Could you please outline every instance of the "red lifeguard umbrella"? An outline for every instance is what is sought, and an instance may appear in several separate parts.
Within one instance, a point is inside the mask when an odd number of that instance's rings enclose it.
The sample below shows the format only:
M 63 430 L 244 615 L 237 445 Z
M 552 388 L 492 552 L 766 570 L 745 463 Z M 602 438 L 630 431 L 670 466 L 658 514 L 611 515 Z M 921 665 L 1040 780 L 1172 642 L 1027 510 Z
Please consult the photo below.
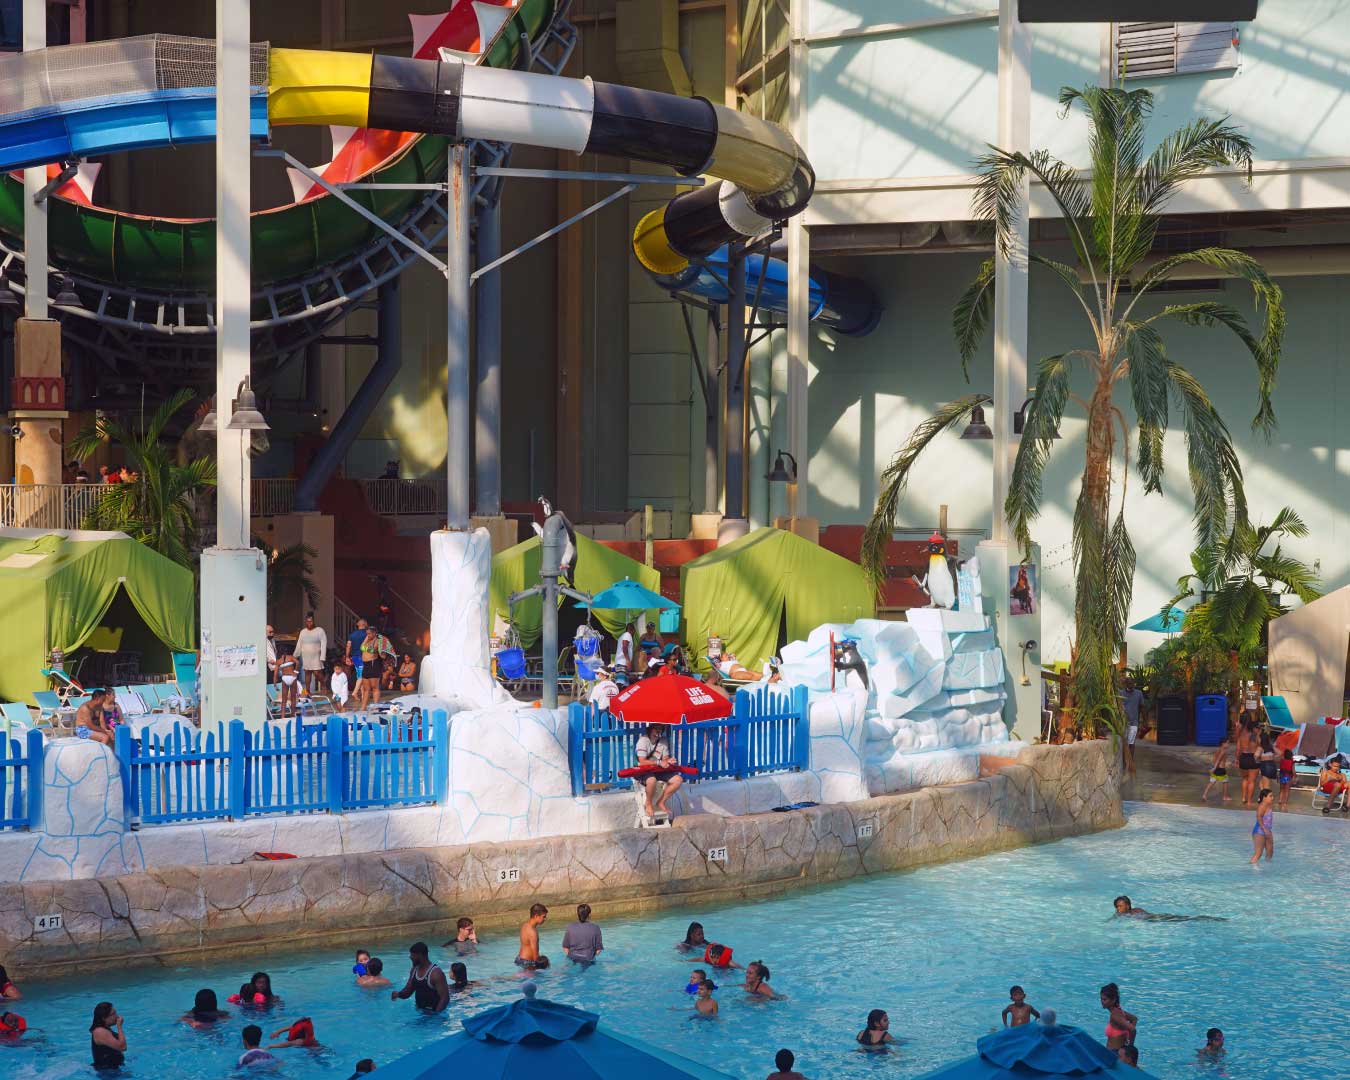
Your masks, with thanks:
M 610 710 L 619 720 L 630 723 L 653 724 L 676 724 L 721 719 L 733 714 L 732 702 L 696 679 L 680 675 L 665 676 L 643 679 L 633 684 L 612 700 Z

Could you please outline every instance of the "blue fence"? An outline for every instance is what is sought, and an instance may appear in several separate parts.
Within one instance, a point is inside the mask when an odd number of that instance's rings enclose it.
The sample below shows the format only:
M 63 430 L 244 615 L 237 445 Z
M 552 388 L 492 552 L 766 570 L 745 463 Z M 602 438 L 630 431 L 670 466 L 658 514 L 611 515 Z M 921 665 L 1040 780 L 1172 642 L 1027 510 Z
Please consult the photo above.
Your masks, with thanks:
M 117 728 L 115 744 L 128 819 L 150 824 L 289 813 L 326 812 L 444 802 L 448 777 L 448 737 L 446 714 L 439 710 L 416 719 L 391 720 L 388 725 L 348 716 L 332 716 L 317 724 L 291 720 L 286 726 L 267 725 L 258 733 L 250 732 L 239 719 L 212 732 L 175 725 L 172 733 L 134 741 L 126 726 Z
M 0 829 L 36 829 L 40 826 L 43 797 L 43 739 L 40 731 L 28 730 L 23 740 L 0 736 Z
M 668 729 L 672 755 L 679 763 L 696 767 L 700 774 L 687 782 L 720 779 L 740 779 L 766 773 L 803 770 L 809 767 L 809 707 L 806 687 L 796 686 L 782 691 L 768 686 L 739 690 L 733 701 L 733 715 L 720 720 L 674 725 Z M 617 776 L 618 770 L 636 765 L 635 744 L 646 728 L 643 724 L 626 723 L 593 707 L 574 703 L 569 708 L 569 755 L 573 795 L 604 791 L 628 782 Z

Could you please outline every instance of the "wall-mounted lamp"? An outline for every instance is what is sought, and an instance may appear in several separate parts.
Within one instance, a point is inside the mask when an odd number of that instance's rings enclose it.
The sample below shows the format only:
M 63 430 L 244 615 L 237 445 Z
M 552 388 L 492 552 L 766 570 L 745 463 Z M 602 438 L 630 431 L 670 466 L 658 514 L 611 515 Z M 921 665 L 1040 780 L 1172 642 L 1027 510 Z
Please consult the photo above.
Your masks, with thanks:
M 1034 399 L 1034 394 L 1026 398 L 1019 409 L 1014 414 L 1014 423 L 1013 428 L 1014 434 L 1020 435 L 1024 433 L 1026 421 L 1026 413 L 1029 405 Z M 1052 439 L 1058 439 L 1061 437 L 1059 432 L 1056 428 L 1049 437 Z
M 767 481 L 781 483 L 796 483 L 798 475 L 797 463 L 794 456 L 786 451 L 778 451 L 774 464 L 770 471 L 765 474 Z
M 1029 639 L 1018 644 L 1021 650 L 1021 671 L 1020 684 L 1023 686 L 1031 686 L 1031 681 L 1027 673 L 1027 657 L 1029 652 L 1038 649 L 1038 642 L 1034 639 Z
M 79 296 L 75 291 L 73 279 L 68 275 L 62 275 L 59 279 L 58 293 L 52 298 L 53 306 L 69 308 L 82 308 L 83 304 Z
M 18 309 L 21 305 L 21 300 L 11 287 L 9 278 L 7 274 L 2 274 L 0 278 L 0 309 L 12 311 Z

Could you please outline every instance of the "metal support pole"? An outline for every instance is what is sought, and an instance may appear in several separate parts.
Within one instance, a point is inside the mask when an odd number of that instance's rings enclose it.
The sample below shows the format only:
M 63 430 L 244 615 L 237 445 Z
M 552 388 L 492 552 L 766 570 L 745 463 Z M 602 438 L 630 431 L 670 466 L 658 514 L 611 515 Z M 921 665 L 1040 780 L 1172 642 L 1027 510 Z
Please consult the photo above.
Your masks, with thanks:
M 501 359 L 502 277 L 499 272 L 482 276 L 477 282 L 474 296 L 477 388 L 475 440 L 475 503 L 478 515 L 493 517 L 501 515 Z M 479 267 L 490 264 L 501 256 L 500 201 L 494 202 L 477 210 L 476 261 Z
M 995 247 L 994 376 L 993 408 L 994 421 L 992 513 L 992 540 L 1009 543 L 1011 537 L 1004 509 L 1018 444 L 1012 432 L 1013 413 L 1026 397 L 1027 380 L 1030 228 L 1028 203 L 1029 185 L 1023 179 L 1012 224 L 1012 246 L 1006 254 Z M 1018 20 L 1016 0 L 1000 0 L 998 88 L 998 146 L 1009 151 L 1030 151 L 1030 30 Z
M 470 350 L 471 290 L 470 218 L 472 198 L 469 173 L 471 152 L 464 144 L 456 144 L 451 151 L 448 164 L 447 291 L 447 527 L 453 531 L 467 531 L 470 523 L 471 453 L 472 440 L 470 406 L 471 355 Z
M 216 0 L 217 85 L 216 192 L 217 241 L 216 362 L 217 547 L 242 549 L 249 547 L 250 493 L 249 433 L 227 427 L 239 384 L 250 374 L 250 309 L 251 303 L 250 238 L 251 180 L 247 164 L 250 159 L 250 0 Z
M 742 244 L 730 244 L 728 274 L 731 295 L 729 300 L 726 332 L 727 366 L 725 433 L 725 474 L 724 519 L 744 519 L 744 424 L 745 390 L 743 375 L 745 359 L 745 334 L 746 275 Z
M 715 309 L 707 315 L 707 343 L 705 351 L 706 359 L 702 373 L 706 387 L 705 393 L 709 405 L 706 411 L 705 432 L 704 467 L 705 513 L 717 513 L 719 501 L 719 474 L 718 465 L 720 436 L 719 397 L 719 364 L 720 348 L 718 315 Z
M 46 166 L 37 166 L 23 170 L 24 193 L 24 231 L 26 283 L 25 314 L 28 319 L 48 319 L 48 225 L 46 201 L 36 199 L 48 180 Z M 22 17 L 22 44 L 24 52 L 46 48 L 47 0 L 23 0 Z
M 557 670 L 559 653 L 557 600 L 560 559 L 563 543 L 564 525 L 561 517 L 553 513 L 545 522 L 542 529 L 540 549 L 540 573 L 543 590 L 542 601 L 542 706 L 548 710 L 558 706 Z

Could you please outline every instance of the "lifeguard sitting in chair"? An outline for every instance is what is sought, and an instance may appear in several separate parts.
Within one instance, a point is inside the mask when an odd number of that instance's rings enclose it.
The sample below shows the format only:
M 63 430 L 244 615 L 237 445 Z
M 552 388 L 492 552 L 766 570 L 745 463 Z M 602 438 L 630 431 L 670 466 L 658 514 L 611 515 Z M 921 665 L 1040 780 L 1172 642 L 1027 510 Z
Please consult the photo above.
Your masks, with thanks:
M 676 791 L 682 786 L 685 776 L 698 776 L 698 768 L 679 764 L 671 755 L 670 745 L 665 736 L 667 726 L 660 724 L 650 724 L 634 748 L 639 765 L 633 768 L 618 770 L 619 777 L 631 778 L 642 787 L 645 796 L 644 814 L 647 824 L 656 824 L 660 819 L 668 822 L 670 818 L 669 801 Z M 658 797 L 656 787 L 659 782 L 664 785 Z

